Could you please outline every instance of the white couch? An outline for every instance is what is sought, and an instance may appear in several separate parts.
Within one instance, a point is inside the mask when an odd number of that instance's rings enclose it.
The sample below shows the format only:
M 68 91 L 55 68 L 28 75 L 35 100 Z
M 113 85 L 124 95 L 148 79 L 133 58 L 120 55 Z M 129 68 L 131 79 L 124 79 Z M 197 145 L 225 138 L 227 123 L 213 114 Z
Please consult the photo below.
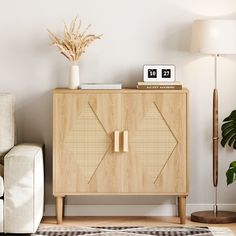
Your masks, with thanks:
M 4 162 L 4 166 L 0 165 L 0 232 L 9 233 L 34 233 L 38 227 L 43 215 L 44 197 L 44 184 L 43 149 L 41 145 L 35 144 L 23 144 L 15 145 L 15 137 L 14 104 L 14 96 L 10 94 L 0 93 L 0 157 Z

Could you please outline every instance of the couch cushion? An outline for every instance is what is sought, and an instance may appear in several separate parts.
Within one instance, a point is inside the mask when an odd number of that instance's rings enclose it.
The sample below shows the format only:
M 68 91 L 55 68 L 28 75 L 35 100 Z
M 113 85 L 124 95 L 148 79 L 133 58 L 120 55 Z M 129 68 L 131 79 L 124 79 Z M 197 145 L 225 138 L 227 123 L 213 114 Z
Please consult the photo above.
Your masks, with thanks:
M 14 145 L 15 134 L 14 109 L 14 100 L 15 100 L 13 95 L 8 93 L 0 93 L 0 157 L 4 156 Z
M 22 144 L 14 147 L 6 154 L 4 164 L 4 231 L 8 233 L 34 233 L 39 225 L 43 214 L 44 184 L 43 159 L 43 151 L 41 145 L 31 144 Z
M 0 199 L 0 231 L 2 234 L 3 230 L 3 199 Z
M 3 179 L 4 173 L 4 166 L 0 164 L 0 197 L 2 197 L 4 192 L 4 183 Z M 0 229 L 1 227 L 1 219 L 0 221 Z M 1 229 L 0 231 L 1 233 Z

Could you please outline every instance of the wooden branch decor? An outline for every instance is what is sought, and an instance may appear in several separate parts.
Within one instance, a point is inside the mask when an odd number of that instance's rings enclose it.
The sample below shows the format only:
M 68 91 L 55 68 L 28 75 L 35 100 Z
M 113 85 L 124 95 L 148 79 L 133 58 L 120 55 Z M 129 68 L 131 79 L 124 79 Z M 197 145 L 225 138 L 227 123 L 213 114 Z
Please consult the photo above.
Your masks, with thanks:
M 61 54 L 67 58 L 70 61 L 77 64 L 81 56 L 85 51 L 85 50 L 91 43 L 97 39 L 100 39 L 102 35 L 98 35 L 90 34 L 87 33 L 91 25 L 88 25 L 82 32 L 81 27 L 82 23 L 80 19 L 78 24 L 78 19 L 76 16 L 72 21 L 68 27 L 65 23 L 64 26 L 64 32 L 63 37 L 59 37 L 54 34 L 49 30 L 48 31 L 50 37 L 52 41 L 52 44 L 56 46 Z

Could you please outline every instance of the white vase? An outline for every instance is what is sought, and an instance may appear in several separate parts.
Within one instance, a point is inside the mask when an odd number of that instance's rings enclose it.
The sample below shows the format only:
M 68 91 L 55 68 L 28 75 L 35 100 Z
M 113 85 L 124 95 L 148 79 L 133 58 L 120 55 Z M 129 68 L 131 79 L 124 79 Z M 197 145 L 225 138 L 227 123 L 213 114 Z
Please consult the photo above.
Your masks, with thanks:
M 75 64 L 71 64 L 70 66 L 69 77 L 69 89 L 78 89 L 80 85 L 79 72 L 79 65 Z

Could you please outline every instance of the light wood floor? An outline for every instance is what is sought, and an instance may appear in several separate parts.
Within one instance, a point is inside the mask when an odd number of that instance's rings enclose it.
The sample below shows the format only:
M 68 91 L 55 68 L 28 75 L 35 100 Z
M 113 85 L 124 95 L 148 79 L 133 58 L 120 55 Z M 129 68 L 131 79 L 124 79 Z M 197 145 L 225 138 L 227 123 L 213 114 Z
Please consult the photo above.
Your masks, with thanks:
M 179 218 L 175 217 L 64 217 L 63 225 L 78 226 L 133 226 L 168 226 L 179 226 Z M 231 229 L 234 233 L 236 236 L 236 223 L 232 224 L 227 224 L 209 225 L 192 222 L 188 219 L 186 223 L 187 226 L 197 226 L 226 227 Z M 56 223 L 56 218 L 54 217 L 44 217 L 44 218 L 41 224 L 44 225 L 55 225 Z

